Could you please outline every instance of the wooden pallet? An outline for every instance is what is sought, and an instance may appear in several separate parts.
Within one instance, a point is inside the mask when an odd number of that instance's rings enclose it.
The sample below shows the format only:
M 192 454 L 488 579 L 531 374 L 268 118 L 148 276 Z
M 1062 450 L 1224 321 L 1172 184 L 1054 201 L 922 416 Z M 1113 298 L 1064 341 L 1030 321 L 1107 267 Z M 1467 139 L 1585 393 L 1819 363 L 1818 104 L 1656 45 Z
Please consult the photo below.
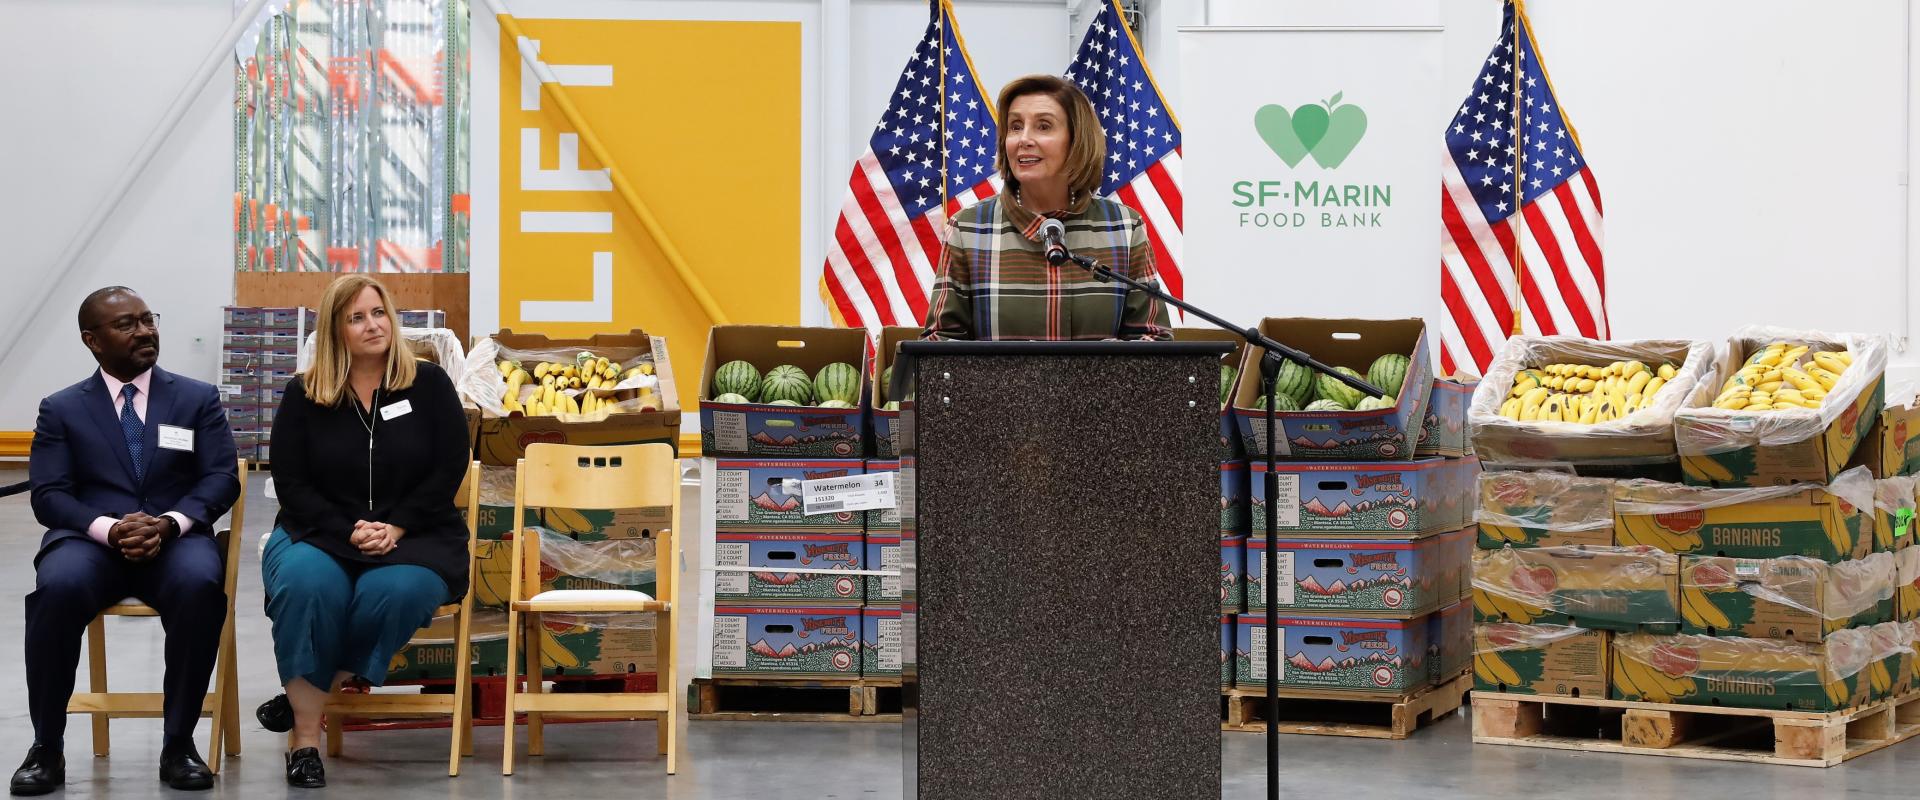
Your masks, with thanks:
M 1334 690 L 1307 690 L 1284 688 L 1279 692 L 1281 717 L 1276 726 L 1280 733 L 1340 736 L 1403 740 L 1419 729 L 1437 722 L 1460 708 L 1473 684 L 1472 674 L 1464 672 L 1452 680 L 1405 695 L 1386 695 Z M 1223 731 L 1263 732 L 1267 729 L 1265 689 L 1248 687 L 1223 690 Z
M 1592 752 L 1623 753 L 1827 768 L 1920 735 L 1920 691 L 1850 709 L 1824 713 L 1647 703 L 1583 698 L 1551 697 L 1497 693 L 1476 693 L 1472 699 L 1473 742 Z
M 728 721 L 866 722 L 897 723 L 901 721 L 901 678 L 895 677 L 816 679 L 764 677 L 716 677 L 695 679 L 689 687 L 688 719 Z

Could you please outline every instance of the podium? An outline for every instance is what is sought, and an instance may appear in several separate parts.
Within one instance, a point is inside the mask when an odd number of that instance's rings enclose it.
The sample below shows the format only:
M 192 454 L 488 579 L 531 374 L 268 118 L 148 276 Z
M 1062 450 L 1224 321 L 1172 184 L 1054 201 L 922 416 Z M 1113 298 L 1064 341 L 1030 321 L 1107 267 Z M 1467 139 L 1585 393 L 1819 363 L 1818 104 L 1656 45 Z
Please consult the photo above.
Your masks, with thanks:
M 1219 361 L 1232 345 L 1220 342 L 907 342 L 895 371 L 909 370 L 917 396 L 903 407 L 901 465 L 905 794 L 910 800 L 1213 797 L 1220 796 L 1219 462 L 1225 455 L 1219 435 Z

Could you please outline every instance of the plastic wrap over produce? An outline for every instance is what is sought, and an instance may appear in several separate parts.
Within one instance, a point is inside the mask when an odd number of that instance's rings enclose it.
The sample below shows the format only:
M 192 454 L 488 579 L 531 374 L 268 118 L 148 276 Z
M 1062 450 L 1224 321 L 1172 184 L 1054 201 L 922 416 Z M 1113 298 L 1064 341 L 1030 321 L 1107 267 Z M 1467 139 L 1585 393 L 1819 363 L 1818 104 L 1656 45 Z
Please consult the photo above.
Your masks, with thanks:
M 1875 481 L 1867 467 L 1855 467 L 1842 473 L 1827 485 L 1807 484 L 1745 488 L 1715 489 L 1639 479 L 1616 482 L 1615 488 L 1614 511 L 1620 516 L 1676 514 L 1787 497 L 1811 491 L 1824 491 L 1859 509 L 1873 509 L 1876 495 Z
M 1799 555 L 1768 559 L 1741 559 L 1718 557 L 1689 557 L 1681 572 L 1680 583 L 1687 612 L 1693 613 L 1696 598 L 1718 592 L 1737 591 L 1754 598 L 1830 621 L 1848 620 L 1874 610 L 1877 605 L 1893 597 L 1896 585 L 1897 564 L 1893 554 L 1882 552 L 1860 559 L 1831 563 Z M 1718 624 L 1702 626 L 1729 629 L 1735 626 L 1723 619 Z
M 629 586 L 655 582 L 655 539 L 614 539 L 592 542 L 579 542 L 568 536 L 545 528 L 534 528 L 541 533 L 539 556 L 543 566 L 549 566 L 564 574 L 615 585 Z
M 1675 604 L 1677 557 L 1650 547 L 1579 547 L 1505 548 L 1475 553 L 1472 583 L 1478 620 L 1523 623 L 1572 624 L 1591 629 L 1635 630 L 1645 626 L 1678 626 L 1680 618 Z
M 1885 373 L 1889 347 L 1888 336 L 1802 331 L 1754 325 L 1737 331 L 1729 344 L 1716 347 L 1713 381 L 1700 384 L 1673 420 L 1677 451 L 1686 455 L 1717 454 L 1754 446 L 1779 446 L 1801 442 L 1824 433 Z M 1759 411 L 1715 406 L 1731 393 L 1762 391 L 1764 385 L 1769 399 L 1790 390 L 1815 408 L 1789 403 L 1768 403 Z M 1791 349 L 1768 347 L 1771 343 L 1783 343 Z M 1751 354 L 1737 363 L 1742 351 Z
M 508 387 L 513 385 L 520 400 L 539 394 L 542 388 L 537 378 L 517 384 L 499 366 L 502 361 L 523 365 L 544 362 L 575 364 L 588 352 L 580 349 L 520 350 L 504 347 L 492 339 L 481 339 L 467 356 L 463 373 L 458 380 L 458 389 L 462 397 L 481 410 L 484 417 L 498 418 L 510 415 L 505 401 Z M 652 364 L 651 356 L 640 356 L 609 364 L 619 367 L 620 376 L 617 383 L 609 387 L 556 389 L 556 394 L 582 401 L 588 395 L 615 399 L 588 413 L 558 412 L 551 415 L 565 422 L 587 422 L 601 420 L 614 413 L 658 409 L 658 378 L 650 374 L 630 374 L 630 370 Z
M 1886 656 L 1876 657 L 1882 646 L 1866 628 L 1837 631 L 1820 644 L 1761 639 L 1691 635 L 1625 635 L 1614 638 L 1613 688 L 1615 697 L 1652 702 L 1829 710 L 1872 699 L 1870 685 L 1851 680 Z
M 516 469 L 511 466 L 482 466 L 479 501 L 482 505 L 503 507 L 515 505 Z
M 1476 451 L 1487 464 L 1528 465 L 1559 463 L 1648 463 L 1674 460 L 1672 419 L 1712 364 L 1712 349 L 1705 343 L 1671 340 L 1604 341 L 1561 336 L 1512 338 L 1475 390 L 1468 414 Z M 1569 375 L 1558 365 L 1577 365 L 1589 368 Z M 1671 378 L 1658 374 L 1669 364 Z
M 1899 515 L 1904 511 L 1910 516 L 1916 506 L 1915 490 L 1917 480 L 1912 476 L 1897 476 L 1875 480 L 1875 508 L 1889 514 Z
M 1504 652 L 1543 649 L 1555 643 L 1588 634 L 1589 630 L 1573 626 L 1555 625 L 1535 625 L 1516 623 L 1492 623 L 1476 626 L 1475 652 Z M 1519 681 L 1503 681 L 1507 683 L 1516 683 Z
M 1542 528 L 1558 531 L 1609 530 L 1613 524 L 1612 480 L 1581 477 L 1563 472 L 1541 471 L 1492 471 L 1481 473 L 1478 480 L 1479 500 L 1475 513 L 1475 522 L 1508 527 Z

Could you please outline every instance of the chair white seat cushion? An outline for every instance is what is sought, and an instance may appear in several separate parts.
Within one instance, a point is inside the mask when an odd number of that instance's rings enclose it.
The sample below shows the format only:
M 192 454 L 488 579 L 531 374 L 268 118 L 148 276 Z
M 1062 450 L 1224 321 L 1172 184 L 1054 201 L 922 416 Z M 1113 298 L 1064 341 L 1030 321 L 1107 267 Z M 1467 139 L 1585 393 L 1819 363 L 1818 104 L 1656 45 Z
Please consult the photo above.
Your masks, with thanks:
M 621 589 L 579 589 L 575 590 L 550 590 L 541 592 L 530 598 L 528 602 L 536 603 L 547 602 L 650 602 L 655 599 L 645 593 L 633 590 Z

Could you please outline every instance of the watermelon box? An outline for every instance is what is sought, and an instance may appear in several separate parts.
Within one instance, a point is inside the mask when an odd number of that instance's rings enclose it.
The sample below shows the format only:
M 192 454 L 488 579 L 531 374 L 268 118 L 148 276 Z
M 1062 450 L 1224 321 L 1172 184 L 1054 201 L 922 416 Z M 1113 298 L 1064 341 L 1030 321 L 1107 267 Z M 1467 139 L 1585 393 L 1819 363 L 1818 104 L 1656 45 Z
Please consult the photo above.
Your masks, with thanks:
M 1389 355 L 1406 356 L 1405 374 L 1394 407 L 1363 411 L 1281 412 L 1276 417 L 1278 458 L 1293 460 L 1342 461 L 1412 460 L 1434 379 L 1426 327 L 1421 320 L 1340 320 L 1268 318 L 1260 326 L 1266 336 L 1307 353 L 1329 366 L 1345 366 L 1364 374 L 1379 358 Z M 1232 411 L 1249 460 L 1264 460 L 1266 418 L 1255 406 L 1260 398 L 1260 363 L 1265 348 L 1248 348 L 1242 355 Z M 1299 389 L 1320 379 L 1304 367 L 1287 362 L 1280 379 L 1283 388 Z
M 1472 535 L 1464 530 L 1442 535 L 1393 538 L 1354 538 L 1294 537 L 1275 540 L 1277 580 L 1273 581 L 1275 606 L 1283 612 L 1337 612 L 1411 618 L 1459 601 L 1462 573 L 1469 565 L 1457 559 L 1464 551 L 1456 544 Z M 1265 538 L 1252 536 L 1246 544 L 1247 608 L 1255 613 L 1268 609 Z
M 1279 503 L 1269 504 L 1266 495 L 1265 462 L 1250 463 L 1250 536 L 1264 534 L 1269 505 L 1279 513 L 1278 530 L 1286 532 L 1369 533 L 1427 533 L 1458 529 L 1468 525 L 1474 476 L 1478 470 L 1477 460 L 1433 457 L 1418 460 L 1344 463 L 1291 462 L 1277 465 Z
M 861 610 L 861 648 L 862 661 L 861 676 L 874 677 L 900 676 L 902 672 L 903 639 L 902 634 L 902 613 L 900 608 L 866 607 Z
M 865 333 L 858 329 L 791 326 L 717 325 L 710 330 L 699 396 L 703 455 L 796 458 L 859 458 L 867 454 L 868 380 Z M 762 376 L 779 365 L 793 365 L 812 378 L 824 367 L 838 362 L 853 365 L 858 372 L 854 408 L 793 407 L 768 403 L 718 403 L 713 399 L 726 393 L 726 387 L 716 388 L 716 374 L 721 366 L 737 360 L 751 363 Z
M 1430 684 L 1427 664 L 1429 623 L 1427 619 L 1389 620 L 1321 616 L 1313 617 L 1275 617 L 1282 661 L 1277 667 L 1277 683 L 1284 687 L 1328 689 L 1405 694 Z M 1236 657 L 1235 684 L 1248 686 L 1264 685 L 1267 675 L 1265 614 L 1237 614 L 1235 637 Z
M 1822 644 L 1759 639 L 1674 635 L 1623 635 L 1614 637 L 1612 652 L 1611 696 L 1614 700 L 1825 712 L 1871 702 L 1876 694 L 1871 675 L 1873 646 L 1871 634 L 1862 628 L 1839 631 Z
M 1236 651 L 1236 614 L 1223 611 L 1221 615 L 1221 643 L 1220 650 L 1221 672 L 1221 684 L 1222 688 L 1234 686 L 1235 678 L 1235 667 L 1237 660 L 1244 660 L 1249 655 L 1243 651 Z
M 1472 631 L 1472 655 L 1476 691 L 1548 696 L 1603 698 L 1608 697 L 1611 659 L 1610 633 L 1558 625 L 1529 625 L 1514 623 L 1475 624 Z
M 1451 680 L 1469 668 L 1473 649 L 1473 623 L 1470 604 L 1463 602 L 1457 602 L 1428 616 L 1428 636 L 1429 644 L 1427 660 L 1430 683 L 1437 686 Z
M 863 609 L 854 608 L 795 607 L 716 605 L 713 611 L 712 674 L 716 676 L 778 676 L 832 678 L 859 677 L 862 665 Z
M 1920 401 L 1913 397 L 1899 398 L 1889 389 L 1887 406 L 1874 420 L 1848 466 L 1867 466 L 1876 479 L 1920 474 Z
M 1833 564 L 1802 557 L 1755 559 L 1685 556 L 1681 558 L 1682 633 L 1819 642 L 1836 630 L 1892 620 L 1897 565 L 1893 553 L 1875 553 L 1864 559 Z
M 1222 358 L 1221 369 L 1222 386 L 1221 391 L 1223 398 L 1220 419 L 1221 441 L 1230 459 L 1239 460 L 1246 458 L 1246 452 L 1235 422 L 1231 407 L 1226 401 L 1231 399 L 1238 383 L 1239 370 L 1246 344 L 1244 337 L 1232 332 L 1210 327 L 1183 327 L 1173 329 L 1174 341 L 1232 342 L 1234 349 Z
M 1568 625 L 1597 630 L 1676 632 L 1681 623 L 1677 557 L 1649 547 L 1554 547 L 1550 548 L 1505 548 L 1495 551 L 1476 551 L 1472 561 L 1475 622 Z
M 1435 378 L 1429 399 L 1422 429 L 1415 451 L 1415 457 L 1435 456 L 1464 457 L 1473 454 L 1471 440 L 1467 433 L 1467 411 L 1478 379 L 1443 379 Z
M 711 512 L 717 529 L 756 532 L 772 527 L 800 527 L 816 529 L 845 529 L 857 532 L 864 530 L 867 511 L 804 514 L 798 482 L 865 474 L 866 462 L 856 459 L 818 460 L 715 460 L 713 471 L 714 489 Z
M 756 533 L 721 531 L 716 533 L 714 564 L 719 568 L 751 568 L 752 571 L 716 570 L 714 598 L 716 602 L 793 602 L 819 606 L 863 603 L 866 580 L 859 575 L 834 575 L 835 571 L 867 570 L 865 539 L 861 533 L 775 532 Z
M 638 329 L 622 334 L 600 334 L 584 339 L 551 339 L 541 334 L 523 334 L 504 329 L 491 337 L 499 346 L 518 351 L 564 350 L 589 351 L 619 362 L 650 356 L 659 382 L 657 393 L 663 406 L 659 409 L 611 414 L 596 422 L 566 422 L 551 416 L 531 417 L 517 414 L 506 417 L 479 419 L 475 436 L 476 452 L 483 465 L 512 467 L 524 454 L 526 446 L 537 442 L 582 445 L 607 445 L 658 442 L 670 444 L 678 451 L 682 417 L 672 364 L 664 337 L 650 336 Z
M 874 455 L 890 459 L 898 458 L 901 452 L 900 431 L 901 412 L 897 408 L 890 411 L 887 407 L 889 402 L 906 398 L 893 398 L 888 394 L 894 390 L 886 379 L 896 359 L 900 342 L 917 340 L 922 332 L 921 328 L 890 326 L 882 329 L 871 371 L 871 390 L 868 394 L 867 403 L 871 416 Z
M 902 541 L 899 531 L 867 531 L 864 540 L 867 569 L 897 571 L 901 569 Z M 899 605 L 902 600 L 901 577 L 868 575 L 865 582 L 867 603 L 882 605 Z
M 1764 335 L 1738 335 L 1730 340 L 1717 365 L 1718 381 L 1728 380 L 1748 358 L 1771 342 L 1785 340 L 1807 345 L 1817 351 L 1849 349 L 1856 360 L 1829 393 L 1818 411 L 1782 414 L 1737 414 L 1710 406 L 1718 391 L 1696 393 L 1689 404 L 1675 415 L 1674 430 L 1686 484 L 1726 488 L 1829 482 L 1846 468 L 1885 406 L 1885 369 L 1889 344 L 1886 337 L 1848 334 L 1829 335 L 1767 330 Z
M 1220 529 L 1223 536 L 1248 534 L 1250 530 L 1248 499 L 1250 490 L 1248 465 L 1242 461 L 1223 461 L 1219 467 L 1221 516 Z
M 1641 480 L 1616 482 L 1614 496 L 1614 538 L 1617 545 L 1646 545 L 1682 555 L 1709 555 L 1739 558 L 1774 558 L 1795 555 L 1831 562 L 1863 558 L 1875 550 L 1871 505 L 1873 496 L 1872 482 L 1865 468 L 1845 473 L 1830 486 L 1774 487 L 1763 489 L 1712 489 Z
M 1475 518 L 1479 530 L 1478 546 L 1488 550 L 1502 547 L 1612 546 L 1614 533 L 1612 480 L 1581 477 L 1567 473 L 1508 471 L 1485 471 L 1478 476 Z
M 901 463 L 897 460 L 885 460 L 871 459 L 866 462 L 866 473 L 870 475 L 880 473 L 896 473 L 896 495 L 894 507 L 868 510 L 867 519 L 867 530 L 898 531 L 901 527 L 901 512 L 898 495 L 900 485 L 897 479 Z
M 1247 600 L 1247 559 L 1248 553 L 1247 536 L 1223 536 L 1220 540 L 1221 558 L 1221 607 L 1224 612 L 1238 612 L 1244 608 Z

